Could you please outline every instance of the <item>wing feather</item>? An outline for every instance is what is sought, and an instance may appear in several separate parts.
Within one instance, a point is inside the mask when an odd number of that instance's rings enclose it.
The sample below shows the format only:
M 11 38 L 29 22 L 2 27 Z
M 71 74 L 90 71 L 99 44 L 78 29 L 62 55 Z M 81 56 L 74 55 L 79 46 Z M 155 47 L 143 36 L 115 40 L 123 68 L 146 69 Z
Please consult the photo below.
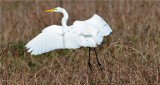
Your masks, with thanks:
M 75 21 L 73 24 L 72 28 L 74 33 L 78 34 L 77 35 L 81 37 L 81 46 L 88 47 L 96 47 L 96 46 L 101 44 L 103 40 L 103 37 L 109 35 L 112 31 L 112 30 L 109 26 L 99 15 L 95 14 L 95 15 L 90 18 L 90 19 L 83 21 Z
M 73 33 L 68 32 L 64 33 L 63 34 L 63 29 L 66 29 L 61 27 L 63 26 L 59 26 L 53 25 L 54 26 L 50 26 L 44 29 L 44 31 L 43 29 L 41 33 L 34 38 L 25 46 L 28 50 L 29 53 L 30 51 L 32 55 L 36 55 L 51 51 L 57 49 L 62 49 L 66 48 L 73 49 L 78 48 L 80 47 L 79 42 L 79 36 L 78 36 Z
M 34 38 L 25 46 L 28 50 L 29 53 L 30 51 L 32 55 L 36 55 L 51 51 L 51 50 L 60 49 L 58 48 L 63 48 L 62 43 L 63 43 L 62 40 L 62 36 L 63 38 L 62 33 L 63 32 L 61 26 L 57 26 L 53 25 L 54 26 L 50 26 L 46 28 L 41 32 L 43 33 L 41 33 Z

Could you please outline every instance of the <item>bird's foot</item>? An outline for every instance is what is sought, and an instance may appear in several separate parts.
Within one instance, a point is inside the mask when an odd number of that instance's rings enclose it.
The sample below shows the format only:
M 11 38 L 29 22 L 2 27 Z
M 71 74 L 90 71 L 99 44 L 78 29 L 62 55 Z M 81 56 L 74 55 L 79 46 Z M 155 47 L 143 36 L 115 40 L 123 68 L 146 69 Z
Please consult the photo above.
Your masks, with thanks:
M 102 64 L 98 63 L 99 68 L 102 72 L 104 70 L 104 66 Z
M 89 61 L 88 65 L 91 72 L 93 73 L 92 66 L 92 65 Z

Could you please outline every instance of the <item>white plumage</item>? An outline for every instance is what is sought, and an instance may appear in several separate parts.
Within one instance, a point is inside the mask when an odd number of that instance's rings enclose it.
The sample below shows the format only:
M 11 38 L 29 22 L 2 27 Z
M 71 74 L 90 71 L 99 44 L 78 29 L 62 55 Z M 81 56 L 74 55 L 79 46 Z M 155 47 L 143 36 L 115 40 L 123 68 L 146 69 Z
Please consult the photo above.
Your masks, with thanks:
M 65 9 L 64 9 L 60 7 L 56 7 L 58 8 L 48 10 L 44 12 L 62 12 L 64 16 L 62 19 L 62 26 L 54 25 L 47 27 L 38 35 L 33 39 L 25 46 L 28 50 L 28 52 L 31 52 L 31 54 L 36 55 L 51 51 L 55 50 L 56 49 L 74 49 L 78 48 L 82 46 L 87 47 L 96 47 L 96 46 L 101 44 L 103 40 L 103 37 L 109 35 L 112 31 L 110 27 L 108 25 L 101 17 L 96 14 L 93 15 L 90 19 L 83 21 L 75 21 L 72 26 L 67 26 L 68 15 Z

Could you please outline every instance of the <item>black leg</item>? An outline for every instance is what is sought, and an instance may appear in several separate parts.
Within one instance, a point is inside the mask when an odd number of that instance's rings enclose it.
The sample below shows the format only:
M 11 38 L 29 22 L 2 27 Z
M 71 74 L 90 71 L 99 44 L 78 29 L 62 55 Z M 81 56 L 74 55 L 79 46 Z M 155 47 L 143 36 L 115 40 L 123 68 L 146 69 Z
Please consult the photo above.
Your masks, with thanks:
M 92 66 L 90 60 L 90 52 L 91 48 L 89 46 L 89 54 L 88 61 L 88 65 L 91 71 L 94 72 L 92 70 Z
M 96 48 L 94 48 L 95 53 L 96 57 L 97 63 L 101 71 L 104 69 L 103 65 L 101 64 L 100 63 L 97 56 Z

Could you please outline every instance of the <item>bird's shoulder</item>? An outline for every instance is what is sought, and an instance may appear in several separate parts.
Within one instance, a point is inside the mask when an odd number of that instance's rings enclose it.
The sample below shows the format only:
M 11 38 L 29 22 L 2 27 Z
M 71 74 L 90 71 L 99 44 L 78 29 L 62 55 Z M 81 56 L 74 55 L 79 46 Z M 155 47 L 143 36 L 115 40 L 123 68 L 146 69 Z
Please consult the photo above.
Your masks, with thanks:
M 95 14 L 93 16 L 87 19 L 82 21 L 81 19 L 81 21 L 79 20 L 74 21 L 73 26 L 81 26 L 79 27 L 83 26 L 87 26 L 92 24 L 93 26 L 92 22 L 99 22 L 101 18 L 99 15 Z
M 87 25 L 86 21 L 83 21 L 78 20 L 74 21 L 74 22 L 72 26 L 72 28 L 82 28 L 80 29 L 85 28 L 87 27 Z
M 54 31 L 55 32 L 62 31 L 62 26 L 58 25 L 53 25 L 49 26 L 43 29 L 42 32 L 53 32 Z
M 83 21 L 77 20 L 73 22 L 73 25 L 77 25 L 84 24 L 85 21 Z

